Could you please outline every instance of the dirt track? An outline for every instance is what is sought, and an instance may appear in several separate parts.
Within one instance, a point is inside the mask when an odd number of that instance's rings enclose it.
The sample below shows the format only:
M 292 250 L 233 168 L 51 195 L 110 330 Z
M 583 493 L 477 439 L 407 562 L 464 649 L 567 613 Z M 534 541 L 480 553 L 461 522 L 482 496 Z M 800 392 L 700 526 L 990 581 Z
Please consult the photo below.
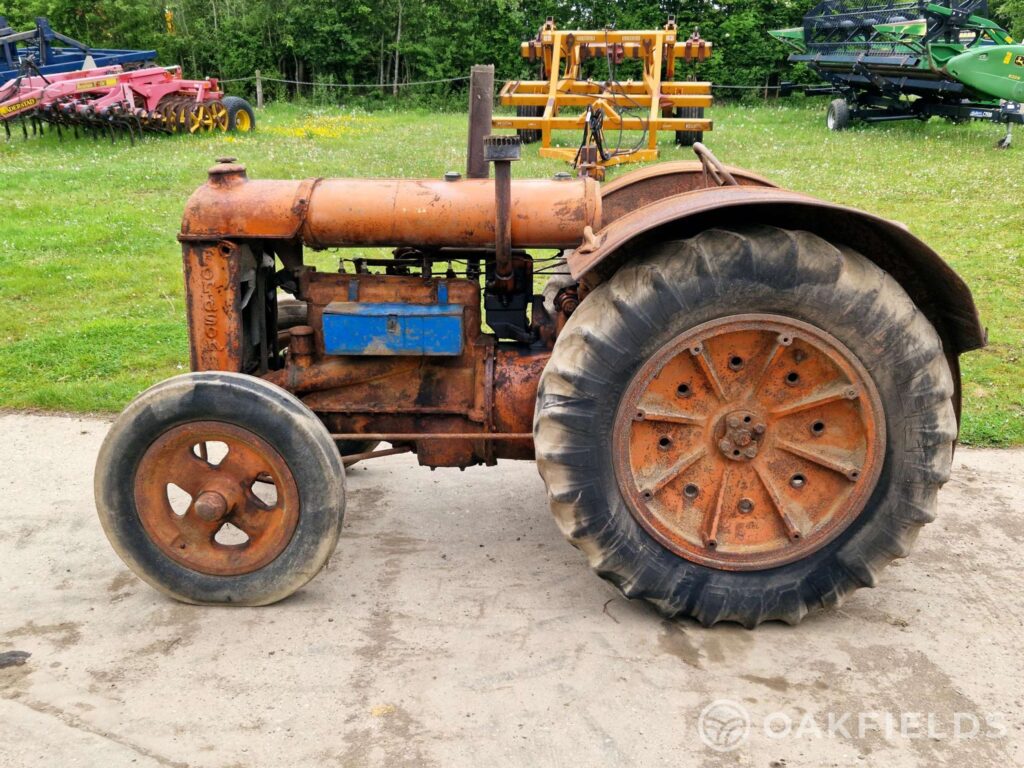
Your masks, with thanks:
M 353 766 L 372 765 L 691 766 L 1024 766 L 1024 573 L 1020 567 L 1024 533 L 1024 452 L 961 450 L 936 523 L 925 529 L 911 558 L 889 568 L 879 589 L 857 593 L 840 611 L 814 615 L 797 628 L 766 624 L 757 631 L 666 622 L 644 606 L 627 602 L 587 570 L 581 555 L 563 541 L 547 511 L 543 488 L 533 464 L 504 463 L 497 469 L 428 472 L 403 455 L 352 469 L 345 532 L 329 568 L 294 598 L 267 609 L 209 609 L 175 604 L 139 582 L 121 565 L 103 537 L 92 506 L 92 466 L 106 423 L 68 418 L 4 415 L 0 488 L 6 501 L 0 559 L 0 766 Z M 719 698 L 735 702 L 708 714 L 749 714 L 753 725 L 732 753 L 718 753 L 703 744 L 697 728 L 701 712 Z M 721 744 L 721 732 L 706 720 L 708 741 Z M 32 653 L 24 664 L 11 664 L 11 650 Z

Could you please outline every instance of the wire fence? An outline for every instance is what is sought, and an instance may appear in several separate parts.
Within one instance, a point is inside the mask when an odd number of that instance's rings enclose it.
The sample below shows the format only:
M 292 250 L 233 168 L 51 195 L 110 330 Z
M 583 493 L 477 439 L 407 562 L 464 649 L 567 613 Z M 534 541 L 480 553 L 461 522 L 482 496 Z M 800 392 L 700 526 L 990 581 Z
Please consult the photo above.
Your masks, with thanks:
M 446 84 L 469 81 L 470 75 L 426 80 L 391 83 L 341 83 L 329 81 L 311 81 L 266 77 L 258 71 L 253 75 L 243 77 L 217 79 L 220 84 L 255 82 L 256 86 L 258 107 L 263 105 L 263 83 L 271 83 L 321 89 L 366 90 L 379 90 L 383 91 L 422 86 Z M 736 85 L 712 83 L 712 89 L 732 91 L 763 92 L 766 97 L 771 93 L 776 93 L 781 90 L 780 86 L 771 84 L 759 85 Z
M 219 79 L 218 82 L 223 83 L 249 82 L 253 81 L 266 82 L 316 87 L 351 89 L 386 89 L 449 83 L 469 80 L 470 76 L 465 76 L 430 80 L 390 83 L 340 83 L 328 81 L 302 81 L 267 77 L 259 75 L 248 76 L 248 77 L 225 79 Z

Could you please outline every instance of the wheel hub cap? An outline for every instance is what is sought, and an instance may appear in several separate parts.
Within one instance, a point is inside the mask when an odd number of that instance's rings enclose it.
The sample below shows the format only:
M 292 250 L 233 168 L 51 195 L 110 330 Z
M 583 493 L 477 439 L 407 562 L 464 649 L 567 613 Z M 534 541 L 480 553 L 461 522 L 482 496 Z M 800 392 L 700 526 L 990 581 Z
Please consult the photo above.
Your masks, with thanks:
M 228 513 L 228 505 L 224 497 L 214 491 L 204 491 L 196 500 L 194 504 L 194 509 L 196 514 L 205 521 L 212 522 L 222 519 Z
M 860 514 L 877 482 L 884 458 L 885 433 L 884 412 L 872 380 L 855 356 L 838 340 L 814 326 L 783 316 L 748 314 L 714 320 L 682 334 L 654 354 L 637 372 L 623 396 L 615 423 L 613 446 L 616 478 L 632 514 L 657 541 L 684 558 L 723 570 L 760 570 L 796 561 L 832 541 Z
M 176 426 L 163 434 L 144 452 L 135 476 L 134 498 L 139 517 L 151 541 L 163 554 L 183 566 L 205 574 L 225 576 L 248 574 L 268 565 L 285 550 L 299 521 L 299 495 L 292 472 L 281 456 L 263 439 L 243 428 L 221 422 L 199 421 Z
M 728 414 L 719 421 L 719 428 L 720 438 L 717 446 L 722 455 L 730 460 L 740 462 L 747 461 L 756 458 L 765 435 L 767 427 L 756 414 L 746 410 L 737 410 Z

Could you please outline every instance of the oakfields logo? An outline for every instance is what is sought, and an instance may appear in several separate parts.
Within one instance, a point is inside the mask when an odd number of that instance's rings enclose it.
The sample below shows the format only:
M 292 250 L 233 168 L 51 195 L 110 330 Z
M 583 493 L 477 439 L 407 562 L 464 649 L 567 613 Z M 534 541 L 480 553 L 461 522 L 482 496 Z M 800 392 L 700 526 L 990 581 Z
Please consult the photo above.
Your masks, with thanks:
M 730 752 L 739 748 L 754 734 L 770 740 L 799 739 L 862 739 L 870 735 L 879 735 L 889 741 L 927 739 L 934 741 L 958 741 L 1006 738 L 1008 730 L 1004 716 L 1000 713 L 979 714 L 960 712 L 945 714 L 917 712 L 812 712 L 790 713 L 783 711 L 772 712 L 756 723 L 743 705 L 731 700 L 716 700 L 703 709 L 697 723 L 698 736 L 707 747 L 717 752 Z
M 731 700 L 716 700 L 709 705 L 701 712 L 698 722 L 698 731 L 702 742 L 712 750 L 720 752 L 728 752 L 738 748 L 749 736 L 751 722 L 749 712 L 741 705 Z

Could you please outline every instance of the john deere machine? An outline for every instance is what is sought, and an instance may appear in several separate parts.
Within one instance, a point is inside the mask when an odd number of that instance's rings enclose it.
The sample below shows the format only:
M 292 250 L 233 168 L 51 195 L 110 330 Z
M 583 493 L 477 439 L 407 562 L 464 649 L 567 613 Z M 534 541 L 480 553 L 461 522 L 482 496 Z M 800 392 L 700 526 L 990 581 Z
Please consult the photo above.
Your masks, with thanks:
M 1006 133 L 998 146 L 1010 147 L 1012 124 L 1024 123 L 1024 46 L 1016 42 L 1007 30 L 987 17 L 987 0 L 932 2 L 917 0 L 866 2 L 859 0 L 823 0 L 806 15 L 802 27 L 773 31 L 769 34 L 795 49 L 789 61 L 805 63 L 828 83 L 827 87 L 804 89 L 807 93 L 835 93 L 841 96 L 830 103 L 826 123 L 831 130 L 844 130 L 855 120 L 875 122 L 942 117 L 955 121 L 982 120 L 1006 125 Z

